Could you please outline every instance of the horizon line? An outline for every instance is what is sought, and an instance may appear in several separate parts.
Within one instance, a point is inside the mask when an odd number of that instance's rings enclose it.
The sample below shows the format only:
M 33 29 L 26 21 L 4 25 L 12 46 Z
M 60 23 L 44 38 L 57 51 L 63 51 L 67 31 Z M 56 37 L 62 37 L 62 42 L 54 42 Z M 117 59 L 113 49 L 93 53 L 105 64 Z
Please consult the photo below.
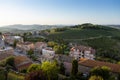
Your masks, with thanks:
M 12 26 L 17 25 L 52 25 L 50 26 L 55 25 L 59 25 L 60 27 L 60 25 L 64 26 L 68 26 L 72 25 L 70 26 L 75 25 L 79 25 L 87 23 L 90 23 L 88 22 L 84 22 L 86 23 L 74 24 L 33 24 L 35 23 L 31 24 L 12 24 L 0 25 L 0 27 Z M 120 25 L 120 24 L 96 24 L 92 23 L 90 24 L 99 25 Z

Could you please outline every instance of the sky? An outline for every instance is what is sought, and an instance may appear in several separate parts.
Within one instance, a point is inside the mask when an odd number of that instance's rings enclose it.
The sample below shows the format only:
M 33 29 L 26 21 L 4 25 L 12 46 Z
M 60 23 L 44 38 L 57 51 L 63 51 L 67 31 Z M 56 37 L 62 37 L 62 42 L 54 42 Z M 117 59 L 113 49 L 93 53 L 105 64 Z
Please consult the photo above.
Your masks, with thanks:
M 36 24 L 48 25 L 63 24 L 69 25 L 70 24 L 80 24 L 85 23 L 102 24 L 120 24 L 120 0 L 0 0 L 0 26 L 18 24 L 23 24 L 27 25 Z

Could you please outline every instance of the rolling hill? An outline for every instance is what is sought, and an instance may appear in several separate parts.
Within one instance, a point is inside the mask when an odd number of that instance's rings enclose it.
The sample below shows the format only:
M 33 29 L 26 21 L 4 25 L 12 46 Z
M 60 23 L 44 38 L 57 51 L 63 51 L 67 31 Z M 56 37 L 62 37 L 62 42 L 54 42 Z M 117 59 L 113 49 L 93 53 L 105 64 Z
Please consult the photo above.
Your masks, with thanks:
M 118 29 L 106 26 L 98 25 L 84 24 L 86 25 L 79 25 L 73 26 L 64 31 L 60 31 L 58 32 L 56 31 L 51 33 L 46 37 L 50 40 L 62 39 L 68 42 L 76 43 L 82 45 L 90 46 L 94 48 L 95 50 L 96 48 L 96 59 L 102 60 L 105 61 L 113 62 L 120 61 L 120 29 Z
M 25 25 L 18 24 L 14 25 L 11 25 L 0 27 L 0 32 L 7 32 L 20 33 L 30 31 L 36 31 L 48 29 L 59 28 L 64 27 L 64 25 L 36 25 L 38 24 L 30 25 Z

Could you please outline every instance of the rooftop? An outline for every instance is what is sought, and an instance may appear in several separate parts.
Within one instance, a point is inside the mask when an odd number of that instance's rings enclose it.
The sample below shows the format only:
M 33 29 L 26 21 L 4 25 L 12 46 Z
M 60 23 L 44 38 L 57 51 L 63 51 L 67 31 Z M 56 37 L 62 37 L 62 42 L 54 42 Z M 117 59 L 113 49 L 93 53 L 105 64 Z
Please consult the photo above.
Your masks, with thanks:
M 24 56 L 16 56 L 15 59 L 15 65 L 17 66 L 24 63 L 24 64 L 28 62 L 32 62 L 31 61 L 28 57 Z
M 16 39 L 22 38 L 19 36 L 14 36 L 15 40 Z
M 1 53 L 0 56 L 0 61 L 5 59 L 11 56 L 15 56 L 14 55 L 10 53 L 11 54 L 5 53 Z
M 78 49 L 80 51 L 91 51 L 92 54 L 95 54 L 95 49 L 92 48 L 92 47 L 80 45 L 81 46 L 76 46 L 71 48 L 71 51 L 77 50 Z
M 35 45 L 35 47 L 38 47 L 44 44 L 47 45 L 45 42 L 36 42 Z
M 16 43 L 19 44 L 25 45 L 34 44 L 32 42 L 18 42 L 20 43 Z
M 112 72 L 118 73 L 119 71 L 120 73 L 120 65 L 119 64 L 115 64 L 107 62 L 104 62 L 92 60 L 87 59 L 85 60 L 79 61 L 79 64 L 84 66 L 93 68 L 98 66 L 99 67 L 106 66 L 110 68 Z
M 42 50 L 45 50 L 54 51 L 51 47 L 47 47 Z
M 11 47 L 5 47 L 4 49 L 0 49 L 0 51 L 10 50 L 14 48 Z

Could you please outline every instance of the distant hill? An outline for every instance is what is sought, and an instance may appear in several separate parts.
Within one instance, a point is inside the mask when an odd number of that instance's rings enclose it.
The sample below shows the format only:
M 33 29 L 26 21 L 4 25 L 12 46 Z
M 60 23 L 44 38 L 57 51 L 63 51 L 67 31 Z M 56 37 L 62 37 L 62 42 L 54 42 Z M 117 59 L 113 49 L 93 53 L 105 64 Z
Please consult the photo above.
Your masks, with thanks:
M 13 32 L 14 34 L 14 32 L 18 33 L 28 31 L 35 31 L 42 30 L 56 28 L 60 28 L 65 26 L 63 25 L 35 25 L 37 24 L 33 25 L 24 25 L 19 24 L 15 25 L 10 25 L 2 27 L 0 27 L 0 32 Z
M 40 25 L 36 24 L 32 25 L 26 25 L 18 24 L 14 24 L 16 25 L 11 25 L 0 27 L 0 32 L 7 32 L 20 33 L 28 31 L 35 31 L 48 29 L 59 28 L 65 27 L 66 25 Z M 82 26 L 78 25 L 74 26 L 75 25 L 67 25 L 67 28 L 68 27 L 72 27 L 70 26 L 77 27 L 82 27 L 87 26 L 85 25 L 90 26 L 94 26 L 91 24 L 82 24 Z M 114 28 L 120 29 L 120 25 L 104 25 L 107 26 Z M 87 27 L 85 27 L 85 28 L 86 28 Z
M 114 28 L 120 29 L 120 25 L 106 25 L 108 26 Z
M 75 40 L 76 39 L 77 40 L 88 39 L 92 37 L 92 38 L 96 37 L 105 36 L 119 36 L 120 38 L 120 30 L 115 28 L 110 27 L 108 26 L 98 25 L 88 24 L 89 23 L 85 24 L 72 26 L 66 30 L 65 31 L 50 33 L 51 34 L 47 37 L 52 38 L 54 38 L 58 36 L 64 39 L 69 40 Z

